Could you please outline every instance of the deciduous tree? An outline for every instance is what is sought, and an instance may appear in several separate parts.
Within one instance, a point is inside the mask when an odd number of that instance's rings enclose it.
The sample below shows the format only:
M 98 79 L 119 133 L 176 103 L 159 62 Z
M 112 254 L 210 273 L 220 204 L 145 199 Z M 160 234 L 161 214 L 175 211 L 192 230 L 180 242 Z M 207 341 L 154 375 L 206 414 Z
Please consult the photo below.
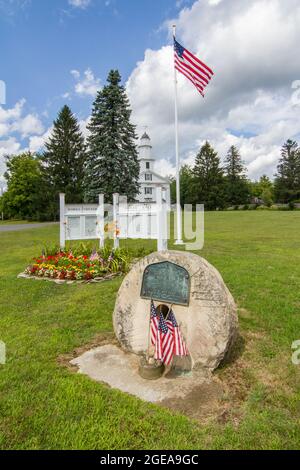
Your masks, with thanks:
M 39 158 L 29 152 L 18 155 L 12 155 L 6 159 L 7 170 L 5 176 L 7 183 L 7 190 L 3 195 L 1 199 L 1 208 L 6 218 L 11 218 L 31 220 L 46 220 L 51 218 L 47 201 L 47 190 L 46 183 L 43 178 L 42 166 Z

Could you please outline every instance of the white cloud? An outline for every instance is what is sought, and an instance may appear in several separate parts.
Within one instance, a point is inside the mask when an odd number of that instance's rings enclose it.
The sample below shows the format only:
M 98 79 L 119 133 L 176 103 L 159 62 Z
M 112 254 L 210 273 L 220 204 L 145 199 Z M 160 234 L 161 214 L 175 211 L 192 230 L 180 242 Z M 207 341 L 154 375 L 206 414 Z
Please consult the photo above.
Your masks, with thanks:
M 91 2 L 91 0 L 68 0 L 69 5 L 73 6 L 74 7 L 84 9 L 88 7 Z
M 83 78 L 78 70 L 71 70 L 70 74 L 71 73 L 74 78 L 76 82 L 74 89 L 77 94 L 81 96 L 92 96 L 94 97 L 97 92 L 101 87 L 100 83 L 100 79 L 95 77 L 94 74 L 90 68 L 84 71 Z
M 28 137 L 29 135 L 36 134 L 40 134 L 44 132 L 43 126 L 39 118 L 36 114 L 31 113 L 23 116 L 24 106 L 27 100 L 23 99 L 17 102 L 13 108 L 4 109 L 4 108 L 0 106 L 0 137 L 9 134 L 17 132 L 21 134 L 22 138 Z
M 28 114 L 28 115 L 12 124 L 11 129 L 11 131 L 16 131 L 20 133 L 22 138 L 25 138 L 33 134 L 37 134 L 39 135 L 43 133 L 44 132 L 44 128 L 38 116 L 34 114 Z
M 70 71 L 70 72 L 76 80 L 79 80 L 80 78 L 80 72 L 74 69 Z
M 45 143 L 49 138 L 52 132 L 54 126 L 50 126 L 42 135 L 35 135 L 30 137 L 29 140 L 29 150 L 33 153 L 38 152 L 43 150 Z
M 223 0 L 209 0 L 209 4 L 215 6 L 213 5 L 217 5 Z
M 24 105 L 25 105 L 26 101 L 27 100 L 23 99 L 18 102 L 17 102 L 13 108 L 7 109 L 4 108 L 0 106 L 0 123 L 7 122 L 11 120 L 15 120 L 19 119 L 22 113 Z
M 23 99 L 19 101 L 11 108 L 6 109 L 0 106 L 0 178 L 2 178 L 5 168 L 5 161 L 4 156 L 8 154 L 16 154 L 28 149 L 23 148 L 19 140 L 24 138 L 35 139 L 39 139 L 41 134 L 43 134 L 44 130 L 43 124 L 37 115 L 32 113 L 25 114 L 23 109 L 27 100 Z
M 0 141 L 0 157 L 2 157 L 6 155 L 6 154 L 10 154 L 17 153 L 20 149 L 21 146 L 19 142 L 18 143 L 15 137 L 9 137 L 8 139 Z
M 182 160 L 192 162 L 201 142 L 208 138 L 223 157 L 232 143 L 238 146 L 248 166 L 250 177 L 258 177 L 263 171 L 273 176 L 282 143 L 288 138 L 295 137 L 300 133 L 299 106 L 293 106 L 291 100 L 293 91 L 290 87 L 295 80 L 300 79 L 300 67 L 298 59 L 298 45 L 300 41 L 300 5 L 298 0 L 251 0 L 235 1 L 198 0 L 189 8 L 182 9 L 177 19 L 168 21 L 166 25 L 170 32 L 172 23 L 176 22 L 178 40 L 205 61 L 216 73 L 207 90 L 205 100 L 201 98 L 191 83 L 180 74 L 178 78 L 178 96 L 180 147 Z M 133 120 L 141 126 L 148 125 L 153 142 L 155 154 L 170 163 L 174 170 L 174 111 L 172 46 L 165 46 L 158 50 L 146 50 L 144 60 L 138 63 L 127 82 L 127 89 L 133 109 Z M 163 163 L 167 172 L 171 169 Z
M 2 140 L 0 140 L 0 188 L 5 186 L 5 181 L 4 176 L 3 176 L 6 170 L 5 157 L 6 155 L 13 154 L 20 152 L 21 145 L 20 144 L 16 139 L 15 137 L 9 137 L 9 138 Z
M 90 119 L 90 115 L 88 118 L 84 120 L 80 120 L 79 123 L 80 130 L 84 137 L 87 138 L 89 135 L 89 130 L 87 128 L 88 123 L 89 125 Z

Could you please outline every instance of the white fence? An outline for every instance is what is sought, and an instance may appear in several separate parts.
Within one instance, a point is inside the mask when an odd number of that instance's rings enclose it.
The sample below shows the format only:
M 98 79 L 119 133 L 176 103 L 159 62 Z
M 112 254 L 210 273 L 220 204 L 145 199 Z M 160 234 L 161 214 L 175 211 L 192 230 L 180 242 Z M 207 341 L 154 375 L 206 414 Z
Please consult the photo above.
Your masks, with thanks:
M 65 204 L 65 196 L 62 192 L 60 195 L 60 247 L 64 249 L 66 240 L 79 240 L 98 239 L 100 247 L 104 246 L 105 238 L 110 237 L 114 238 L 114 246 L 116 249 L 119 245 L 119 240 L 128 238 L 157 239 L 157 250 L 162 250 L 167 249 L 168 229 L 168 216 L 167 203 L 163 201 L 161 188 L 157 189 L 157 203 L 127 203 L 126 198 L 120 196 L 116 192 L 113 196 L 113 205 L 108 204 L 104 204 L 104 196 L 99 194 L 99 204 Z

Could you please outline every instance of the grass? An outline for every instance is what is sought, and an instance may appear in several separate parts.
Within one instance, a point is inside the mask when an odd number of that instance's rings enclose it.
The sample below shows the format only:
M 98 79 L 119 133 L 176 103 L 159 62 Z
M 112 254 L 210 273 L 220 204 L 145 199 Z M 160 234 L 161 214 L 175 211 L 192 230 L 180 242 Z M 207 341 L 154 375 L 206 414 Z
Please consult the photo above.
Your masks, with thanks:
M 300 441 L 300 367 L 291 363 L 291 343 L 300 337 L 300 303 L 299 296 L 300 274 L 300 212 L 264 212 L 247 211 L 205 213 L 205 247 L 200 253 L 220 271 L 239 307 L 239 320 L 242 339 L 235 360 L 217 371 L 216 375 L 228 388 L 226 420 L 221 421 L 217 415 L 200 422 L 145 402 L 93 381 L 68 369 L 59 359 L 94 340 L 97 335 L 112 338 L 112 314 L 116 295 L 122 279 L 115 279 L 104 284 L 58 285 L 44 281 L 16 279 L 16 275 L 23 270 L 30 258 L 39 254 L 44 243 L 52 243 L 58 240 L 58 226 L 53 226 L 0 234 L 0 339 L 7 345 L 7 363 L 0 366 L 0 448 L 5 449 L 254 449 L 298 449 Z M 151 241 L 146 244 L 155 250 L 155 243 Z

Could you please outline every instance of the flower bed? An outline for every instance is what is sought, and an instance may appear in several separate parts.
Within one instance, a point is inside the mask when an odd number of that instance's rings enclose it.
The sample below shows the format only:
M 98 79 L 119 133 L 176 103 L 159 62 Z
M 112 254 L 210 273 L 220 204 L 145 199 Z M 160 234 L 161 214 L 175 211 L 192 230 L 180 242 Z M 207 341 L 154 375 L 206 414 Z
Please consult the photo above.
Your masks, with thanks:
M 50 255 L 42 254 L 40 257 L 34 258 L 32 263 L 25 269 L 24 274 L 36 277 L 41 277 L 62 280 L 88 280 L 103 278 L 110 275 L 125 272 L 128 270 L 130 259 L 129 254 L 121 250 L 111 250 L 103 249 L 98 251 L 94 250 L 90 255 L 74 253 L 72 251 L 60 252 Z

